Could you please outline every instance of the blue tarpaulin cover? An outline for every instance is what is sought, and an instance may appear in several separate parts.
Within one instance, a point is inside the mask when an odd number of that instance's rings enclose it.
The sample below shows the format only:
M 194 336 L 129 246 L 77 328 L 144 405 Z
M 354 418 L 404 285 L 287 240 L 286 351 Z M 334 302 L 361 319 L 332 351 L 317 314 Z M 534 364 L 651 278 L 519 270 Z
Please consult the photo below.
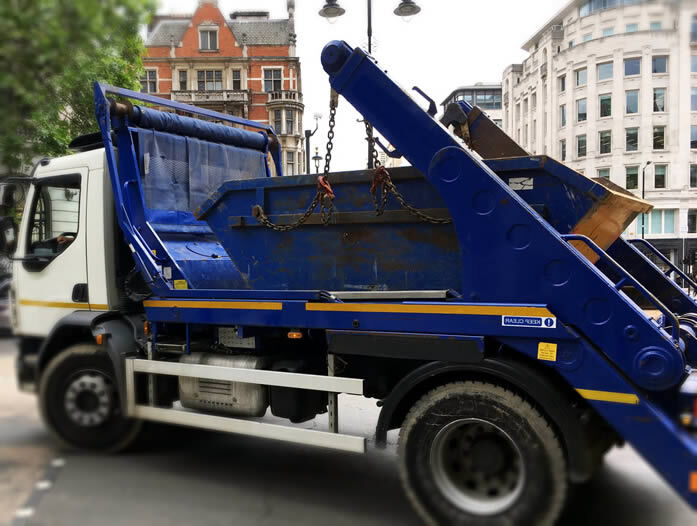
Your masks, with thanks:
M 158 229 L 167 225 L 178 229 L 184 225 L 200 225 L 208 230 L 207 224 L 195 220 L 192 213 L 201 204 L 226 181 L 266 177 L 266 155 L 262 151 L 224 144 L 213 143 L 195 138 L 181 136 L 150 130 L 140 130 L 138 135 L 141 158 L 141 167 L 143 192 L 149 221 L 157 225 Z

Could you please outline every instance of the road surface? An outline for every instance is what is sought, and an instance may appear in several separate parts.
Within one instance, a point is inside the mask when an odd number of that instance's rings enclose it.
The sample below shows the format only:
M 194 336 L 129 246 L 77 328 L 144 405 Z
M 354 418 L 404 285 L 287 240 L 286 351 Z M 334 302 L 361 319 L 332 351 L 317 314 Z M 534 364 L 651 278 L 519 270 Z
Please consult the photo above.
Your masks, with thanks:
M 0 526 L 151 525 L 315 525 L 348 526 L 419 525 L 402 492 L 394 461 L 394 446 L 383 452 L 374 450 L 363 456 L 237 436 L 167 427 L 151 426 L 133 452 L 116 456 L 103 456 L 60 450 L 39 423 L 34 397 L 16 392 L 13 362 L 15 347 L 11 340 L 0 340 Z M 614 449 L 593 481 L 572 491 L 561 525 L 609 524 L 616 526 L 684 526 L 697 524 L 697 513 L 692 512 L 630 448 Z M 364 432 L 368 436 L 377 413 L 373 403 L 347 396 L 342 407 L 342 432 Z

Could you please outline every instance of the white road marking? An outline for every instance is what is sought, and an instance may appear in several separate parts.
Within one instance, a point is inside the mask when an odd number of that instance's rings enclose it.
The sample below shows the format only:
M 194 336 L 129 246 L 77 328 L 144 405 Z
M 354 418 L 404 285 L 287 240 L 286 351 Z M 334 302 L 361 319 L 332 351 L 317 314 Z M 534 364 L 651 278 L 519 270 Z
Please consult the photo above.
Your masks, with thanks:
M 52 467 L 59 468 L 64 467 L 66 462 L 65 461 L 63 458 L 57 458 L 51 461 L 51 465 Z
M 15 513 L 15 517 L 20 518 L 25 518 L 32 517 L 34 514 L 34 508 L 19 508 Z
M 52 486 L 52 482 L 49 480 L 42 480 L 37 482 L 35 486 L 37 490 L 45 491 L 46 490 L 50 489 Z

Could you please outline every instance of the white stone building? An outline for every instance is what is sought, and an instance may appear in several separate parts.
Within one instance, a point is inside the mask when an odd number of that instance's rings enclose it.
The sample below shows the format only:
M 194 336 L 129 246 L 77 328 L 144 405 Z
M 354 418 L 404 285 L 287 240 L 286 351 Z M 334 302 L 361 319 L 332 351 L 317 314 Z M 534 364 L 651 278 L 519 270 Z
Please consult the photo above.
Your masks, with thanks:
M 608 177 L 615 183 L 652 202 L 656 208 L 644 219 L 643 234 L 676 263 L 692 257 L 697 250 L 697 0 L 574 0 L 568 4 L 534 34 L 522 47 L 530 54 L 523 63 L 509 65 L 503 73 L 503 126 L 505 131 L 531 153 L 548 155 L 591 177 Z M 625 231 L 628 237 L 642 237 L 642 217 Z

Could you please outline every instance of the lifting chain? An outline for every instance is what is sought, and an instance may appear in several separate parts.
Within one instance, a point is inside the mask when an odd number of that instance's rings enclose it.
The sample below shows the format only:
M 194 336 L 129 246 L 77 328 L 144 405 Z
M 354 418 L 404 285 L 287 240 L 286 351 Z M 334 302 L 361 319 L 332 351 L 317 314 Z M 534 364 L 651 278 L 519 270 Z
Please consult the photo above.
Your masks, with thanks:
M 329 129 L 327 135 L 327 141 L 325 159 L 325 163 L 322 175 L 318 177 L 316 194 L 308 207 L 295 223 L 280 225 L 272 222 L 265 213 L 261 205 L 255 205 L 252 210 L 253 215 L 259 223 L 266 227 L 275 231 L 282 232 L 290 231 L 304 224 L 313 213 L 319 203 L 322 223 L 326 225 L 330 222 L 334 208 L 333 204 L 334 194 L 329 182 L 329 174 L 332 155 L 336 110 L 338 103 L 338 93 L 332 89 L 330 95 Z
M 392 181 L 389 173 L 385 167 L 381 164 L 378 158 L 378 153 L 375 147 L 375 139 L 373 135 L 373 127 L 369 122 L 364 121 L 366 130 L 367 140 L 370 146 L 371 155 L 375 169 L 372 184 L 370 190 L 375 205 L 376 215 L 381 216 L 384 212 L 388 196 L 391 193 L 397 200 L 401 206 L 411 214 L 423 221 L 435 224 L 448 224 L 452 223 L 452 218 L 437 218 L 426 214 L 406 201 L 405 197 L 399 192 Z M 368 165 L 370 168 L 370 159 Z

